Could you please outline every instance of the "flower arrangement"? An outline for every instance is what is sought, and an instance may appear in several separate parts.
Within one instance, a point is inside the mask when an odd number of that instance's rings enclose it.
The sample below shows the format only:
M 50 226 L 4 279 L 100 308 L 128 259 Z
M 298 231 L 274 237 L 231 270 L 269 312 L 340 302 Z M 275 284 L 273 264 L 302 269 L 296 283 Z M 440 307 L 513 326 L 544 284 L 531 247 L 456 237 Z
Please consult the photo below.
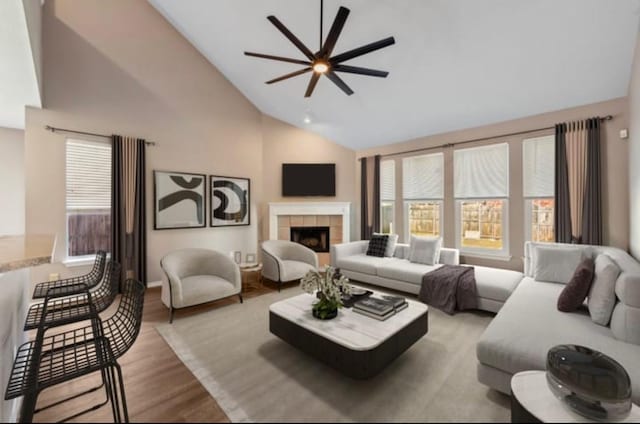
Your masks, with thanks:
M 316 294 L 319 299 L 313 306 L 312 312 L 315 317 L 322 319 L 329 319 L 336 316 L 338 308 L 342 306 L 342 294 L 350 294 L 351 289 L 348 278 L 341 274 L 339 269 L 327 266 L 324 272 L 314 270 L 310 270 L 301 280 L 300 286 L 302 290 L 310 294 Z

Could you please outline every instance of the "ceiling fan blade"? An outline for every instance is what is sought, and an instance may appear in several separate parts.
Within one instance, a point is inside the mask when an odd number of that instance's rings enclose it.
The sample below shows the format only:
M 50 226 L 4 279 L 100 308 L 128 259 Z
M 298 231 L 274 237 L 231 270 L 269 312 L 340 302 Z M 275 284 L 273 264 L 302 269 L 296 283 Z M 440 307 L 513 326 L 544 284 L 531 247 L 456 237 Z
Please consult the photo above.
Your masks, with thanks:
M 261 58 L 280 61 L 299 64 L 306 65 L 310 65 L 310 62 L 301 60 L 288 58 L 277 56 L 262 54 L 250 52 L 244 52 L 244 54 L 248 56 Z
M 310 97 L 312 94 L 319 79 L 321 74 L 317 73 L 314 72 L 310 80 L 304 97 Z
M 293 77 L 303 74 L 312 70 L 312 68 L 308 67 L 282 76 L 265 82 L 267 83 L 265 84 L 270 84 L 284 80 Z
M 315 60 L 315 57 L 311 51 L 292 33 L 274 16 L 272 15 L 266 18 L 275 26 L 311 61 Z
M 338 11 L 330 30 L 320 52 L 320 56 L 326 59 L 330 56 L 333 50 L 350 12 L 350 10 L 346 8 L 341 6 Z
M 352 95 L 354 93 L 344 81 L 336 75 L 333 71 L 328 71 L 325 75 L 335 84 L 343 91 L 348 95 Z
M 375 51 L 394 44 L 395 42 L 394 37 L 389 37 L 382 40 L 377 41 L 343 53 L 333 57 L 329 60 L 333 64 L 337 64 L 371 52 Z
M 384 78 L 388 76 L 388 71 L 383 71 L 366 68 L 337 64 L 332 67 L 333 70 L 337 72 L 343 72 L 361 75 L 380 77 Z

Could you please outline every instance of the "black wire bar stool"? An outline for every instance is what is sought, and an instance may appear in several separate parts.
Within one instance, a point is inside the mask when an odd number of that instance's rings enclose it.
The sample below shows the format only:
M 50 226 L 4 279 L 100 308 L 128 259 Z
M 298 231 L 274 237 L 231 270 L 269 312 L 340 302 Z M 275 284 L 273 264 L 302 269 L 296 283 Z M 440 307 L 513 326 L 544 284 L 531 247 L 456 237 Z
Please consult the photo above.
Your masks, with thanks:
M 59 298 L 46 295 L 44 302 L 34 304 L 29 308 L 24 326 L 24 330 L 36 329 L 41 323 L 46 328 L 54 327 L 89 319 L 93 316 L 94 310 L 99 313 L 107 309 L 112 303 L 118 293 L 120 278 L 120 266 L 116 261 L 108 260 L 106 268 L 106 272 L 99 285 L 92 289 L 87 289 L 81 294 Z
M 91 271 L 87 274 L 81 276 L 58 280 L 39 283 L 34 288 L 33 299 L 45 298 L 48 294 L 49 297 L 59 297 L 68 296 L 81 293 L 87 289 L 96 286 L 102 279 L 105 271 L 106 259 L 107 255 L 105 251 L 98 251 Z
M 102 320 L 95 310 L 88 326 L 45 337 L 45 324 L 39 325 L 36 339 L 20 346 L 15 359 L 5 395 L 5 401 L 24 395 L 20 418 L 21 422 L 32 422 L 34 414 L 44 410 L 84 395 L 94 390 L 86 391 L 36 409 L 37 398 L 44 389 L 100 370 L 106 394 L 106 400 L 60 421 L 67 421 L 111 403 L 114 422 L 129 422 L 122 372 L 117 360 L 132 346 L 138 335 L 141 327 L 145 287 L 141 282 L 134 280 L 127 280 L 124 284 L 117 311 L 107 319 Z

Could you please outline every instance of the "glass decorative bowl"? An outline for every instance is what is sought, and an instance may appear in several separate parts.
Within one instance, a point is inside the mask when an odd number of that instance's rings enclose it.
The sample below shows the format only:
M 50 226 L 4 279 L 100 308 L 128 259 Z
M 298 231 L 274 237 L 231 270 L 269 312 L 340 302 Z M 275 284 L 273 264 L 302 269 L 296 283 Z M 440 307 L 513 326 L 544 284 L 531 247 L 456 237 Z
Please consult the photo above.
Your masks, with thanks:
M 551 391 L 570 408 L 579 414 L 588 418 L 598 420 L 617 421 L 626 418 L 631 410 L 631 384 L 629 376 L 623 367 L 615 360 L 602 353 L 583 346 L 573 345 L 558 345 L 549 350 L 547 357 L 547 367 L 546 376 L 548 385 Z

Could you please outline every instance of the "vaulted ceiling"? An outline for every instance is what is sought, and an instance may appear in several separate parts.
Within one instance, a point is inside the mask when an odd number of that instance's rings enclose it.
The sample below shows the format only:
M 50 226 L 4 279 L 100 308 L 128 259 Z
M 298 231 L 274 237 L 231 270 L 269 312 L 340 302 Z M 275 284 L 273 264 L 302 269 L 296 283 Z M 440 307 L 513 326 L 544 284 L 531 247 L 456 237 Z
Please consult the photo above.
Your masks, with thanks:
M 640 12 L 640 0 L 544 0 L 526 1 L 500 0 L 324 0 L 324 32 L 325 37 L 340 5 L 352 11 L 333 52 L 337 54 L 389 36 L 395 36 L 396 45 L 351 60 L 346 64 L 390 71 L 387 79 L 346 74 L 340 76 L 356 92 L 348 97 L 326 78 L 321 78 L 311 98 L 303 98 L 310 76 L 304 75 L 270 85 L 264 81 L 301 69 L 298 65 L 248 57 L 242 52 L 250 51 L 303 59 L 303 54 L 265 18 L 273 14 L 310 48 L 316 49 L 319 43 L 320 0 L 149 0 L 180 32 L 252 102 L 264 113 L 299 127 L 313 131 L 350 148 L 361 149 L 459 129 L 468 128 L 610 99 L 627 95 Z

